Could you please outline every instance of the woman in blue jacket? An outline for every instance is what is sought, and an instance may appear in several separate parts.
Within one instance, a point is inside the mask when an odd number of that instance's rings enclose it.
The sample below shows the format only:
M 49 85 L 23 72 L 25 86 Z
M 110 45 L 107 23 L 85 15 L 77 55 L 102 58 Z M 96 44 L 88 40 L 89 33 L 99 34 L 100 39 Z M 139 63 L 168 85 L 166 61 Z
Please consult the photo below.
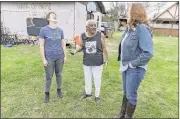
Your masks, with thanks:
M 122 73 L 123 94 L 124 92 L 120 113 L 117 118 L 132 118 L 137 102 L 137 91 L 140 84 L 147 70 L 147 65 L 150 60 L 153 56 L 153 46 L 152 33 L 147 21 L 147 16 L 146 11 L 144 7 L 141 3 L 133 3 L 129 5 L 129 9 L 128 16 L 129 17 L 128 22 L 128 28 L 123 35 L 119 45 L 119 52 L 118 61 L 120 61 L 120 70 Z

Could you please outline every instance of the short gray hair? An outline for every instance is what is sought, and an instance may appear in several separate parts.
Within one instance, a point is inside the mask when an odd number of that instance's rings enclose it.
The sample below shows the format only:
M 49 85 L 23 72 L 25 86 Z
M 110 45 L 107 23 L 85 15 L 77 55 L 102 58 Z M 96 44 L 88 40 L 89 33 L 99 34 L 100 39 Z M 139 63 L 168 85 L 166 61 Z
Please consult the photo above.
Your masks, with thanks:
M 94 20 L 92 19 L 90 19 L 86 21 L 86 26 L 87 26 L 91 23 L 96 23 L 94 24 L 98 23 Z

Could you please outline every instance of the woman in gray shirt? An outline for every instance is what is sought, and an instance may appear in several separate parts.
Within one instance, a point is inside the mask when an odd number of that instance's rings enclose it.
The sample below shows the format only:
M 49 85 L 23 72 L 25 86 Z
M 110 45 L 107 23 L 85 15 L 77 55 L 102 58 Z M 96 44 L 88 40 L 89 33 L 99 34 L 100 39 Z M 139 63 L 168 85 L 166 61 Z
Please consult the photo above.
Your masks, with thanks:
M 49 23 L 48 25 L 42 28 L 41 29 L 39 34 L 40 46 L 40 51 L 42 59 L 43 64 L 45 69 L 46 76 L 45 85 L 45 98 L 44 102 L 47 103 L 49 102 L 49 94 L 52 78 L 55 70 L 57 86 L 57 91 L 58 97 L 62 98 L 63 96 L 61 91 L 62 77 L 61 75 L 63 67 L 64 62 L 66 62 L 66 54 L 65 50 L 66 46 L 66 43 L 64 39 L 64 34 L 62 29 L 58 27 L 57 26 L 56 14 L 54 12 L 50 12 L 47 16 L 47 19 Z

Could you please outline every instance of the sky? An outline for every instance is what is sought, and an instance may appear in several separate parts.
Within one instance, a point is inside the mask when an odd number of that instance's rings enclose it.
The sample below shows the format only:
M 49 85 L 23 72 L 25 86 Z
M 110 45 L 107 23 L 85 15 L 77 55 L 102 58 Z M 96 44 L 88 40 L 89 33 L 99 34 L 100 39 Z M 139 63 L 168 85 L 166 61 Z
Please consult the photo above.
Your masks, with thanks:
M 166 2 L 166 5 L 164 6 L 160 9 L 160 13 L 164 11 L 166 9 L 173 4 L 175 3 L 173 2 Z M 103 3 L 105 7 L 105 9 L 106 11 L 110 9 L 110 2 L 103 2 Z M 147 10 L 148 15 L 151 19 L 152 16 L 153 18 L 154 12 L 150 12 L 149 14 Z M 151 5 L 155 5 L 159 2 L 150 2 Z M 154 9 L 153 7 L 152 9 Z M 150 8 L 150 10 L 151 10 L 151 9 Z
M 109 10 L 110 5 L 109 7 L 110 2 L 103 2 L 104 6 L 105 6 L 105 10 Z

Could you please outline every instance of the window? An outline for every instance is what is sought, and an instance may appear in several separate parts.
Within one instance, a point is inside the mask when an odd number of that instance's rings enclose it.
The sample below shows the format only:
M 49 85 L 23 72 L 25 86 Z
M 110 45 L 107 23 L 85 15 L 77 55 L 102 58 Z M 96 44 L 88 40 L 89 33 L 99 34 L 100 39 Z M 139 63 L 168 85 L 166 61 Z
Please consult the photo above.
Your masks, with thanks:
M 26 19 L 27 25 L 27 31 L 28 35 L 34 36 L 38 36 L 41 28 L 47 25 L 48 25 L 48 21 L 46 19 L 40 18 L 28 18 Z
M 87 20 L 92 19 L 94 19 L 94 15 L 93 14 L 88 12 L 87 15 Z
M 170 24 L 170 22 L 168 21 L 163 21 L 163 24 Z

